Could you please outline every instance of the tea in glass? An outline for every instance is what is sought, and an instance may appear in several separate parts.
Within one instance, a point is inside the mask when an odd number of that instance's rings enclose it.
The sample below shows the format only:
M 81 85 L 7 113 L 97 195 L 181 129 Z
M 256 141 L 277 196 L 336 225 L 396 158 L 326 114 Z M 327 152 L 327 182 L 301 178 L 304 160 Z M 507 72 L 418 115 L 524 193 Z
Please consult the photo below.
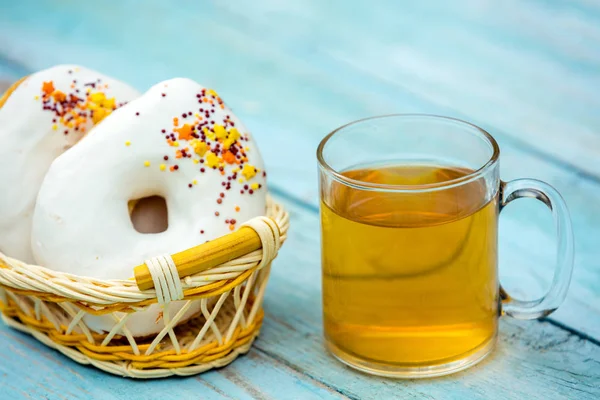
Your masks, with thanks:
M 498 319 L 501 314 L 521 319 L 540 318 L 553 312 L 565 299 L 573 266 L 573 240 L 568 210 L 560 194 L 548 184 L 530 178 L 504 182 L 499 179 L 499 147 L 491 135 L 474 125 L 451 118 L 426 115 L 391 115 L 355 121 L 334 131 L 321 142 L 318 151 L 321 210 L 323 311 L 325 344 L 334 356 L 346 364 L 366 372 L 388 376 L 411 378 L 445 375 L 474 365 L 488 355 L 494 347 L 498 330 Z M 531 301 L 516 300 L 500 290 L 497 262 L 498 214 L 506 204 L 523 196 L 540 200 L 552 211 L 557 235 L 557 262 L 550 290 L 541 298 Z
M 322 268 L 324 321 L 327 342 L 335 349 L 359 358 L 393 365 L 426 366 L 456 361 L 486 346 L 495 337 L 498 311 L 497 250 L 497 222 L 498 204 L 496 196 L 484 202 L 486 189 L 479 180 L 455 189 L 422 194 L 390 193 L 366 191 L 334 183 L 329 194 L 322 203 Z M 467 176 L 473 172 L 465 169 L 430 165 L 395 165 L 383 167 L 355 169 L 341 173 L 346 177 L 358 181 L 394 185 L 420 185 L 443 182 Z

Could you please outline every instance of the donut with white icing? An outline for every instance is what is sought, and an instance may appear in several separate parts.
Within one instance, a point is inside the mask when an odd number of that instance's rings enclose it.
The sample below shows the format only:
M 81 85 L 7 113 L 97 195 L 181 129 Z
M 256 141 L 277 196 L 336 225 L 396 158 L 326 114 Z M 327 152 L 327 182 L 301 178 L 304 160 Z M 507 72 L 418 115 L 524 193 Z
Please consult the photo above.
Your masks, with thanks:
M 0 104 L 0 186 L 3 190 L 0 200 L 0 252 L 29 263 L 34 262 L 31 250 L 31 226 L 36 197 L 43 179 L 53 160 L 76 143 L 97 123 L 121 105 L 140 95 L 136 90 L 123 83 L 92 70 L 73 65 L 60 65 L 33 74 L 16 83 L 6 94 Z
M 176 253 L 228 233 L 255 216 L 264 215 L 266 210 L 266 177 L 262 159 L 255 142 L 245 127 L 216 93 L 190 80 L 178 78 L 155 85 L 148 92 L 110 115 L 75 147 L 55 160 L 45 178 L 39 193 L 33 222 L 32 245 L 36 262 L 47 267 L 83 276 L 108 279 L 125 279 L 133 276 L 133 267 L 156 255 Z M 140 233 L 133 227 L 128 210 L 128 201 L 157 196 L 165 198 L 169 224 L 164 232 L 149 234 Z M 164 324 L 155 322 L 161 309 L 156 306 L 133 316 L 127 326 L 135 337 L 159 332 Z M 109 330 L 115 321 L 86 320 L 96 330 Z M 171 304 L 172 316 L 181 304 Z M 190 315 L 199 310 L 198 305 L 189 310 Z

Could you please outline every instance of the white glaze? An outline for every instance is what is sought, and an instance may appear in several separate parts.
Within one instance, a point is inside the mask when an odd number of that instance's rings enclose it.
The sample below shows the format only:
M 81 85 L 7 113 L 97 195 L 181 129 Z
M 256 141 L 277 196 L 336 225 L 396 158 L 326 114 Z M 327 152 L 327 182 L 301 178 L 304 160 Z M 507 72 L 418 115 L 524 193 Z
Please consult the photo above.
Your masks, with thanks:
M 18 86 L 0 110 L 0 185 L 2 192 L 0 199 L 0 251 L 8 255 L 32 264 L 34 260 L 31 250 L 31 226 L 36 197 L 44 176 L 53 160 L 76 143 L 85 134 L 79 129 L 69 128 L 59 123 L 53 123 L 53 119 L 57 117 L 54 112 L 43 109 L 42 83 L 52 81 L 54 88 L 66 94 L 73 93 L 76 88 L 80 89 L 81 98 L 85 97 L 85 90 L 92 87 L 82 85 L 100 79 L 102 84 L 109 84 L 108 88 L 102 90 L 108 99 L 114 97 L 117 103 L 130 101 L 140 95 L 137 91 L 125 84 L 92 70 L 73 65 L 60 65 L 31 75 Z M 93 122 L 91 118 L 82 124 L 86 131 L 92 128 Z M 78 83 L 74 89 L 70 87 L 74 78 Z M 69 134 L 64 134 L 65 128 Z
M 239 133 L 250 138 L 242 143 L 247 147 L 247 163 L 261 171 L 243 184 L 236 180 L 243 177 L 240 172 L 229 191 L 221 185 L 238 165 L 224 163 L 225 177 L 218 171 L 192 161 L 201 157 L 175 159 L 175 150 L 190 146 L 188 140 L 179 140 L 179 147 L 169 146 L 160 130 L 172 131 L 174 127 L 173 117 L 179 117 L 179 127 L 197 117 L 182 118 L 182 113 L 198 113 L 200 107 L 207 108 L 196 96 L 205 88 L 188 79 L 174 79 L 154 86 L 147 93 L 111 114 L 75 147 L 55 160 L 45 178 L 39 194 L 33 222 L 32 244 L 36 261 L 46 267 L 83 276 L 111 279 L 125 279 L 133 276 L 133 267 L 156 255 L 175 253 L 231 232 L 225 220 L 234 218 L 237 226 L 247 220 L 266 212 L 266 189 L 263 162 L 255 143 L 237 117 L 226 107 L 222 110 L 218 107 L 208 120 L 221 124 L 225 115 L 229 115 Z M 163 196 L 167 201 L 169 226 L 166 231 L 154 234 L 141 234 L 134 229 L 128 213 L 127 201 L 153 195 Z M 160 308 L 156 306 L 136 317 L 136 322 L 127 325 L 136 337 L 158 332 L 164 325 L 154 323 Z M 97 330 L 108 330 L 114 322 L 91 317 L 85 320 Z M 261 184 L 252 194 L 239 192 L 246 185 Z M 186 317 L 200 310 L 197 302 Z M 172 316 L 181 304 L 171 304 Z M 168 167 L 177 164 L 179 169 L 171 172 Z M 216 203 L 221 193 L 225 194 L 221 204 Z M 160 164 L 166 164 L 168 169 L 161 171 Z M 195 180 L 191 189 L 187 186 Z M 162 159 L 167 154 L 169 161 Z

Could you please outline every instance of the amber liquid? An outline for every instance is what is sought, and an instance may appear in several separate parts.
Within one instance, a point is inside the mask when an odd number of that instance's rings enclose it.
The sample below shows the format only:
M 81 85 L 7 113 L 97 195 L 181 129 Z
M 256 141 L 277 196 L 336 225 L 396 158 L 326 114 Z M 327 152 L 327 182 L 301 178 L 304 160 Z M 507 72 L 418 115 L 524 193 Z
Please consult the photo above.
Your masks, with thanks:
M 377 364 L 413 367 L 441 365 L 464 359 L 490 343 L 496 336 L 498 310 L 497 247 L 497 219 L 498 207 L 495 193 L 489 193 L 482 181 L 475 181 L 450 189 L 421 193 L 389 193 L 361 190 L 336 182 L 323 186 L 321 208 L 324 324 L 326 340 L 334 352 L 341 352 L 354 358 Z M 463 177 L 473 171 L 430 165 L 399 165 L 346 171 L 343 175 L 356 180 L 375 183 L 402 185 L 420 185 L 442 182 Z

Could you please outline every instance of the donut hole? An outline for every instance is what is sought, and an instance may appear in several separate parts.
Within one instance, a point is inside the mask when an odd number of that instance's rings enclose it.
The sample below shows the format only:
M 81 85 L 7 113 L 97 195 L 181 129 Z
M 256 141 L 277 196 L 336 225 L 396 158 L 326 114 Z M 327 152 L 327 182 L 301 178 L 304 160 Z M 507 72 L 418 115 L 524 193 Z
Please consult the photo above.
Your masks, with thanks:
M 130 218 L 133 226 L 136 231 L 143 234 L 152 234 L 165 232 L 168 228 L 168 210 L 166 201 L 164 197 L 156 195 L 132 200 L 131 199 L 128 203 L 130 214 Z

